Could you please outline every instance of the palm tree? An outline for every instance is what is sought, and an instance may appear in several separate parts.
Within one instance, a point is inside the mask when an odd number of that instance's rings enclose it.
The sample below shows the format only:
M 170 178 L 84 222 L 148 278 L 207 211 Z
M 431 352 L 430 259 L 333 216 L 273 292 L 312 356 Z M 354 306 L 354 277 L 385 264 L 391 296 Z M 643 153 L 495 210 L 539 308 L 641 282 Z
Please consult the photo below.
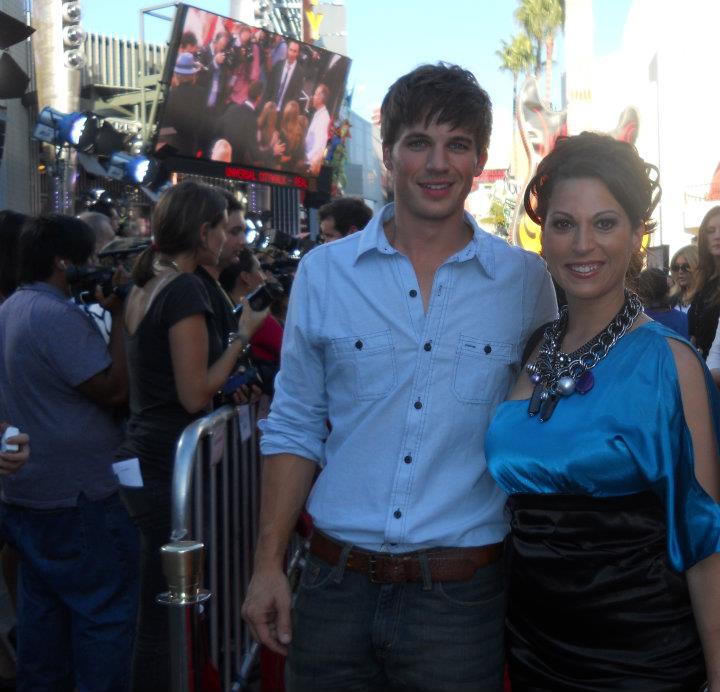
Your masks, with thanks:
M 565 6 L 564 0 L 522 0 L 515 13 L 516 18 L 533 42 L 535 50 L 535 70 L 538 78 L 542 62 L 542 47 L 545 46 L 546 102 L 551 103 L 552 71 L 552 61 L 555 33 L 564 26 Z
M 534 55 L 532 43 L 527 34 L 521 33 L 511 38 L 509 42 L 501 41 L 501 50 L 496 51 L 496 55 L 501 59 L 500 70 L 512 72 L 513 80 L 513 105 L 512 112 L 513 116 L 512 139 L 512 174 L 517 176 L 517 159 L 515 130 L 517 117 L 517 87 L 519 75 L 530 71 L 534 64 Z
M 520 5 L 515 12 L 515 18 L 524 30 L 529 39 L 531 40 L 535 56 L 534 62 L 535 76 L 539 78 L 542 64 L 542 50 L 544 34 L 543 33 L 541 0 L 521 0 Z
M 501 62 L 500 70 L 511 72 L 513 79 L 513 118 L 515 118 L 516 112 L 516 108 L 517 86 L 519 75 L 524 72 L 529 72 L 534 63 L 533 47 L 530 39 L 527 34 L 521 33 L 511 38 L 509 42 L 501 40 L 501 50 L 496 51 L 496 55 L 500 58 Z

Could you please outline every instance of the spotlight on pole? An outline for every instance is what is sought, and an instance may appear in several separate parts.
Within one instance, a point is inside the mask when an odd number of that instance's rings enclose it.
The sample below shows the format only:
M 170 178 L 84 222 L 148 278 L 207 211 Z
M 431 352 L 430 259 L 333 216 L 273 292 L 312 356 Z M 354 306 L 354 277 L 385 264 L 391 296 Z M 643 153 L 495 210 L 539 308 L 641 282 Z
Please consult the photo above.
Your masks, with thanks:
M 107 169 L 107 173 L 110 178 L 120 181 L 124 181 L 136 184 L 147 184 L 153 180 L 157 172 L 157 166 L 154 161 L 145 156 L 136 156 L 123 152 L 116 152 L 110 157 L 110 161 Z
M 98 127 L 97 117 L 91 113 L 74 112 L 69 114 L 64 114 L 50 107 L 45 107 L 40 113 L 33 134 L 34 139 L 61 146 L 67 144 L 81 151 L 89 150 L 93 148 Z

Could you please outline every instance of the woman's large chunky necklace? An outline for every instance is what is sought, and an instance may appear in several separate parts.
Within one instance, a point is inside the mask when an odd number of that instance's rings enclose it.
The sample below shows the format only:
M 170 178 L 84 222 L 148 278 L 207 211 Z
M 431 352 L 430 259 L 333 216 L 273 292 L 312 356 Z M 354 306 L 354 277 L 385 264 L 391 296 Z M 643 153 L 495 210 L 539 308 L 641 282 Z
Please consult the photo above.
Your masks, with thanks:
M 643 307 L 637 295 L 626 289 L 624 305 L 610 323 L 598 334 L 574 352 L 567 354 L 559 350 L 567 327 L 568 320 L 567 305 L 561 309 L 559 318 L 548 326 L 544 331 L 543 342 L 535 362 L 527 365 L 526 370 L 535 386 L 528 407 L 528 416 L 534 416 L 539 413 L 539 422 L 545 422 L 550 418 L 560 398 L 569 396 L 576 392 L 584 395 L 591 390 L 594 384 L 594 378 L 591 369 L 607 355 L 609 351 L 629 329 L 642 311 Z

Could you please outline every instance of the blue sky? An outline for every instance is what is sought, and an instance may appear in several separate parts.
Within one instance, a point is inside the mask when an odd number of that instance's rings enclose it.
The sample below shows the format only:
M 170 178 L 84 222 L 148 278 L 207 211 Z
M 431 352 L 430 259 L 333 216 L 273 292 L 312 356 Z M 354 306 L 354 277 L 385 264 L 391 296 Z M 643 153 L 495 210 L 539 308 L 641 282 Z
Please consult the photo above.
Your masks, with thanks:
M 513 18 L 517 0 L 345 0 L 347 10 L 348 52 L 353 61 L 348 85 L 356 89 L 352 108 L 368 119 L 374 106 L 378 105 L 390 84 L 399 76 L 421 63 L 442 60 L 457 63 L 473 71 L 492 99 L 496 109 L 512 110 L 512 77 L 498 70 L 499 61 L 495 53 L 502 39 L 507 40 L 519 30 Z M 124 37 L 138 37 L 138 9 L 154 4 L 145 0 L 125 0 L 118 2 L 103 0 L 83 0 L 83 26 L 89 31 Z M 619 45 L 631 0 L 594 0 L 596 52 L 601 55 L 614 51 Z M 159 41 L 167 39 L 170 23 L 150 18 L 145 23 L 149 38 Z M 563 64 L 563 44 L 561 36 L 556 44 L 554 102 L 559 103 L 559 87 Z M 228 14 L 229 0 L 194 0 L 191 4 L 222 14 Z

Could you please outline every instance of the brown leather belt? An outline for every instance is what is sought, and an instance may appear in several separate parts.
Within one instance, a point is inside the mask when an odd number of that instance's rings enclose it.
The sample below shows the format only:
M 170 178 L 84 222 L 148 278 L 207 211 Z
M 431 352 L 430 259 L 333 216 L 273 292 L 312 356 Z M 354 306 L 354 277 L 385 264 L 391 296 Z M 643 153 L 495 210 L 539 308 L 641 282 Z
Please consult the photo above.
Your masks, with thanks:
M 375 583 L 395 583 L 423 581 L 422 563 L 426 557 L 431 581 L 466 581 L 473 577 L 477 570 L 498 560 L 502 554 L 502 542 L 481 547 L 465 548 L 444 548 L 393 555 L 388 553 L 379 553 L 353 548 L 348 556 L 344 569 L 365 574 Z M 332 565 L 337 565 L 340 561 L 344 546 L 321 532 L 315 530 L 310 545 L 310 553 Z

